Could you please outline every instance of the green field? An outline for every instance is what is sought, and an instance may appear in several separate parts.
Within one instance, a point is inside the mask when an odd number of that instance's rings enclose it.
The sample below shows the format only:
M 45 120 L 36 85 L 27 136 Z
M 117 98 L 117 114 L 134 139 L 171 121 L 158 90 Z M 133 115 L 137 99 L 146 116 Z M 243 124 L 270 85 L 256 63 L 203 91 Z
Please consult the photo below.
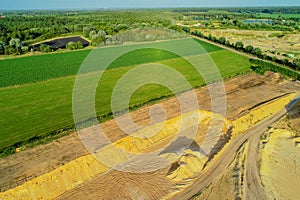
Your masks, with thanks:
M 80 67 L 82 63 L 91 51 L 92 50 L 83 50 L 79 51 L 62 53 L 48 54 L 36 56 L 32 56 L 14 59 L 0 60 L 0 88 L 9 86 L 20 85 L 42 81 L 52 79 L 69 76 L 77 74 Z M 128 57 L 135 58 L 133 59 L 116 59 L 109 67 L 114 68 L 139 64 L 164 60 L 178 57 L 178 55 L 158 49 L 153 49 L 149 48 L 142 51 L 134 51 L 128 53 Z M 207 52 L 211 52 L 221 50 L 221 48 L 214 46 L 210 44 L 199 41 L 199 42 Z
M 54 68 L 55 74 L 50 70 L 39 79 L 28 77 L 28 81 L 12 82 L 12 85 L 20 85 L 12 87 L 4 87 L 0 88 L 0 149 L 25 141 L 31 138 L 43 136 L 51 132 L 72 127 L 74 123 L 72 112 L 72 92 L 76 75 L 81 62 L 88 51 L 79 51 L 77 52 L 65 53 L 5 60 L 6 64 L 4 68 L 9 68 L 10 64 L 17 70 L 9 73 L 13 76 L 19 76 L 35 69 L 39 73 L 43 74 L 43 68 Z M 155 62 L 167 65 L 175 69 L 188 79 L 190 83 L 193 87 L 198 87 L 204 85 L 204 81 L 189 62 L 175 54 L 161 50 L 154 49 L 155 46 L 166 46 L 175 44 L 178 49 L 184 48 L 187 56 L 193 57 L 199 51 L 188 47 L 188 45 L 184 46 L 185 40 L 174 41 L 158 43 L 151 45 L 140 45 L 141 49 L 126 54 L 116 60 L 111 64 L 111 68 L 104 73 L 99 84 L 96 95 L 96 111 L 98 116 L 103 116 L 111 112 L 110 104 L 111 100 L 111 96 L 114 86 L 122 75 L 134 67 L 134 65 L 147 62 Z M 246 57 L 227 51 L 207 43 L 201 42 L 217 66 L 223 78 L 238 74 L 249 70 L 251 65 Z M 172 93 L 169 90 L 163 87 L 151 84 L 141 88 L 135 92 L 130 102 L 132 107 L 141 105 L 153 99 L 159 99 Z M 105 51 L 102 50 L 105 57 L 105 52 L 116 52 L 123 48 L 132 48 L 129 45 L 128 46 L 109 48 Z M 209 74 L 211 70 L 204 62 L 201 69 L 205 73 Z M 55 61 L 47 60 L 52 56 L 61 58 Z M 212 74 L 209 81 L 213 81 L 216 77 Z M 1 72 L 4 65 L 0 64 Z M 60 62 L 68 64 L 61 66 Z M 1 78 L 1 83 L 3 76 L 3 72 Z M 31 83 L 29 84 L 21 85 L 25 83 Z M 22 62 L 25 63 L 22 67 Z

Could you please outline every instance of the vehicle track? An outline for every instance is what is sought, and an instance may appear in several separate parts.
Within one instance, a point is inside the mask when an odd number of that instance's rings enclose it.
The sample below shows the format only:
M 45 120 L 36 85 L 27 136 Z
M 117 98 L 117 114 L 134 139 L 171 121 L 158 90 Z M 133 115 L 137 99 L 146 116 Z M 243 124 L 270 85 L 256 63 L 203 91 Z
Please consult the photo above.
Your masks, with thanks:
M 256 163 L 258 152 L 258 145 L 260 138 L 260 136 L 267 128 L 280 119 L 295 105 L 300 101 L 299 96 L 290 102 L 291 103 L 283 109 L 277 113 L 267 118 L 254 126 L 248 130 L 244 133 L 234 138 L 229 144 L 220 157 L 217 158 L 211 166 L 204 170 L 202 175 L 190 186 L 183 191 L 176 194 L 170 197 L 169 199 L 189 199 L 203 189 L 210 183 L 218 176 L 227 169 L 234 160 L 236 154 L 242 145 L 247 141 L 249 141 L 249 149 L 246 164 L 246 181 L 247 185 L 246 192 L 246 199 L 268 199 L 261 182 L 258 172 L 257 163 Z

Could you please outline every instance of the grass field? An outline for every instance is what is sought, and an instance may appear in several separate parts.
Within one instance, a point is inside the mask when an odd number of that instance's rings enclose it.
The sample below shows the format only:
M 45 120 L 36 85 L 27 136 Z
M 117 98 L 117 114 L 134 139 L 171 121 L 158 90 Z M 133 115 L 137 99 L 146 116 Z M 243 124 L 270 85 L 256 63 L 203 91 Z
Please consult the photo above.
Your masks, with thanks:
M 0 88 L 10 86 L 27 84 L 28 83 L 33 83 L 46 80 L 63 77 L 77 74 L 80 67 L 82 63 L 91 51 L 92 50 L 84 50 L 80 51 L 68 52 L 62 53 L 48 54 L 36 56 L 32 56 L 14 59 L 0 60 Z M 153 49 L 149 48 L 147 49 L 143 49 L 143 51 L 134 51 L 128 53 L 128 57 L 135 58 L 133 59 L 117 59 L 109 66 L 112 68 L 127 66 L 151 62 L 154 62 L 178 57 L 178 55 L 158 49 Z M 199 42 L 207 52 L 211 52 L 221 50 L 221 48 L 214 46 L 210 44 L 199 41 Z
M 20 64 L 13 66 L 17 68 L 22 68 L 22 62 L 26 62 L 30 63 L 28 71 L 32 71 L 34 67 L 44 69 L 41 63 L 45 63 L 46 67 L 56 69 L 56 77 L 50 76 L 51 70 L 47 71 L 48 74 L 40 82 L 33 81 L 28 78 L 33 83 L 12 87 L 0 87 L 0 150 L 7 147 L 34 137 L 42 136 L 56 130 L 67 129 L 73 126 L 72 105 L 72 93 L 75 77 L 72 73 L 76 74 L 80 63 L 87 51 L 82 51 L 76 54 L 69 53 L 55 54 L 37 58 L 31 57 L 7 60 L 8 66 L 4 67 L 7 68 L 15 62 Z M 99 117 L 111 112 L 110 104 L 112 91 L 116 83 L 123 74 L 134 67 L 131 65 L 147 62 L 156 62 L 168 65 L 175 69 L 188 79 L 193 87 L 201 86 L 205 84 L 203 80 L 191 65 L 185 60 L 172 53 L 167 53 L 156 49 L 146 48 L 126 54 L 119 58 L 112 64 L 112 68 L 106 71 L 103 75 L 96 94 L 96 112 Z M 212 58 L 218 67 L 223 78 L 250 70 L 250 64 L 247 58 L 242 56 L 219 48 L 209 44 L 204 44 L 204 47 L 208 49 Z M 163 87 L 156 85 L 147 85 L 138 90 L 133 96 L 131 100 L 131 106 L 138 105 L 148 102 L 153 99 L 157 99 L 171 94 L 169 90 Z M 67 70 L 63 70 L 59 71 L 60 67 L 59 62 L 65 63 L 69 63 L 67 59 L 71 59 L 75 70 L 69 65 L 65 65 Z M 52 56 L 57 57 L 62 56 L 57 62 L 45 61 L 43 59 L 48 59 Z M 209 73 L 211 68 L 204 63 L 201 70 Z M 171 42 L 178 44 L 178 48 L 183 48 L 184 40 Z M 187 55 L 195 56 L 192 49 L 186 48 Z M 20 75 L 22 70 L 17 70 L 16 76 Z M 135 62 L 133 61 L 136 56 L 139 56 Z M 28 73 L 25 68 L 23 73 Z M 162 45 L 168 45 L 167 42 Z M 12 75 L 13 77 L 15 72 L 13 71 Z M 79 58 L 76 60 L 75 55 Z M 1 65 L 0 70 L 3 66 Z

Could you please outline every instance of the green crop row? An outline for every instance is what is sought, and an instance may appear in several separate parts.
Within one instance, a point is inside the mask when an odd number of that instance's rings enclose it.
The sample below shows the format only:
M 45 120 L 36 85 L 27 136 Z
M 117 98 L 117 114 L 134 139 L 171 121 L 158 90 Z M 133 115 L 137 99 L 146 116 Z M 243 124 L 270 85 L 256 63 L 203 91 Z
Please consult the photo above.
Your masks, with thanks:
M 78 73 L 79 68 L 91 51 L 92 50 L 84 50 L 80 51 L 60 53 L 48 54 L 35 56 L 31 56 L 13 59 L 0 60 L 0 88 L 9 86 L 20 85 L 58 78 L 74 75 Z M 179 57 L 176 54 L 159 49 L 149 48 L 143 48 L 147 45 L 141 45 L 141 50 L 137 50 L 127 53 L 131 59 L 117 58 L 109 67 L 114 68 L 139 64 L 159 61 Z M 219 47 L 199 41 L 202 46 L 207 52 L 211 52 L 221 50 Z M 168 43 L 172 44 L 172 41 Z
M 9 152 L 20 145 L 31 141 L 60 133 L 74 127 L 74 123 L 72 109 L 72 97 L 74 84 L 76 76 L 71 76 L 32 83 L 15 87 L 10 87 L 0 88 L 0 153 L 5 151 L 8 147 Z M 97 88 L 95 99 L 95 107 L 97 116 L 99 121 L 104 121 L 111 117 L 111 98 L 115 85 L 122 76 L 135 67 L 133 66 L 108 69 L 104 72 Z M 212 73 L 211 67 L 205 62 L 200 63 L 201 67 L 201 72 L 209 76 L 206 82 L 190 63 L 183 58 L 177 57 L 178 58 L 166 59 L 156 62 L 168 66 L 178 71 L 188 81 L 194 89 L 214 80 L 219 77 Z M 224 79 L 250 70 L 250 63 L 247 58 L 229 51 L 224 50 L 220 51 L 214 51 L 209 54 L 211 58 L 219 69 L 221 75 Z M 129 105 L 131 109 L 135 109 L 147 103 L 169 97 L 175 95 L 165 87 L 154 84 L 150 84 L 139 88 L 133 95 Z M 167 57 L 161 49 L 162 55 L 155 55 L 151 58 L 146 54 L 144 49 L 140 49 L 135 52 L 126 54 L 116 60 L 116 66 L 132 62 L 136 55 L 142 56 L 135 62 L 148 62 L 158 57 L 162 59 Z M 173 42 L 178 49 L 183 48 L 187 55 L 191 55 L 192 59 L 194 50 L 188 47 L 188 42 L 184 47 L 185 41 Z M 119 49 L 111 49 L 112 52 L 117 52 Z M 170 56 L 175 54 L 166 54 Z M 144 79 L 141 75 L 140 79 Z M 149 52 L 154 52 L 148 49 Z M 142 57 L 146 58 L 143 61 Z M 95 73 L 91 73 L 91 76 Z

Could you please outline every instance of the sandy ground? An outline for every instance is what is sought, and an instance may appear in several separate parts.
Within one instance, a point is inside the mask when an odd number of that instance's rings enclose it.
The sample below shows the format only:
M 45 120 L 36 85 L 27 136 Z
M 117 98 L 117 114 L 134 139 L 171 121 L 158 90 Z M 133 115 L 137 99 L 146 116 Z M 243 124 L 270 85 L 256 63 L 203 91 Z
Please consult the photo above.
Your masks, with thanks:
M 293 133 L 283 129 L 271 129 L 270 132 L 272 132 L 268 142 L 265 146 L 262 153 L 261 169 L 261 173 L 262 181 L 265 187 L 266 191 L 272 199 L 299 199 L 299 194 L 298 187 L 300 184 L 300 148 L 295 145 L 295 143 L 291 137 L 293 137 Z
M 71 135 L 52 142 L 46 145 L 40 146 L 33 149 L 27 150 L 0 160 L 0 186 L 2 191 L 15 187 L 26 181 L 50 171 L 76 158 L 87 154 L 87 152 L 76 134 Z M 145 195 L 151 198 L 163 196 L 170 191 L 169 184 L 173 184 L 164 176 L 160 176 L 165 172 L 162 170 L 148 174 L 127 174 L 117 171 L 110 171 L 104 175 L 92 180 L 87 184 L 81 186 L 62 196 L 66 198 L 81 194 L 85 187 L 84 191 L 92 191 L 95 185 L 101 185 L 103 190 L 95 193 L 89 192 L 85 193 L 87 197 L 94 198 L 96 194 L 100 197 L 106 197 L 108 189 L 112 194 L 116 193 L 116 198 L 121 196 L 128 197 L 136 195 L 142 196 Z M 264 102 L 289 92 L 299 91 L 299 88 L 292 83 L 285 81 L 276 84 L 278 80 L 271 76 L 265 77 L 252 74 L 230 80 L 225 83 L 227 98 L 227 118 L 231 119 L 235 119 L 245 114 L 250 109 L 258 105 L 259 103 Z M 114 119 L 101 124 L 110 140 L 115 141 L 126 136 L 117 126 Z M 173 118 L 181 114 L 176 98 L 170 98 L 159 103 L 166 111 L 168 119 Z M 151 106 L 146 106 L 136 111 L 131 113 L 132 118 L 140 125 L 146 125 L 150 123 L 150 119 L 148 113 Z M 201 103 L 200 110 L 210 110 L 210 100 L 208 97 L 208 92 L 206 87 L 194 91 Z M 129 181 L 130 188 L 137 188 L 131 191 L 127 190 L 121 190 L 120 187 Z M 149 188 L 147 192 L 139 187 L 141 185 L 145 188 Z M 161 186 L 166 184 L 166 188 Z M 150 192 L 152 189 L 155 193 Z M 104 183 L 111 183 L 107 184 L 102 185 Z M 160 182 L 165 184 L 158 184 Z
M 247 148 L 247 143 L 245 143 L 240 149 L 237 154 L 235 159 L 223 174 L 222 174 L 209 185 L 204 189 L 197 194 L 194 198 L 191 199 L 195 200 L 200 200 L 204 199 L 208 200 L 225 199 L 241 199 L 244 195 L 245 164 Z
M 284 53 L 293 53 L 299 57 L 300 55 L 300 33 L 291 34 L 287 34 L 283 32 L 279 31 L 263 31 L 243 30 L 229 29 L 223 30 L 219 30 L 201 29 L 200 31 L 206 35 L 210 34 L 214 37 L 219 38 L 223 36 L 227 39 L 232 43 L 239 41 L 243 42 L 245 46 L 250 45 L 261 48 L 264 51 L 270 50 L 277 51 Z M 282 37 L 278 37 L 274 34 L 281 35 L 285 35 Z M 284 58 L 286 57 L 281 57 Z
M 167 179 L 168 178 L 164 175 L 168 172 L 166 170 L 162 170 L 154 172 L 137 174 L 123 172 L 112 170 L 98 178 L 92 180 L 79 187 L 64 194 L 57 198 L 62 200 L 65 199 L 160 199 L 172 191 L 172 187 L 174 187 L 174 183 Z
M 261 178 L 267 193 L 271 199 L 299 199 L 298 187 L 300 184 L 300 140 L 299 136 L 300 124 L 300 105 L 296 105 L 294 109 L 290 111 L 289 116 L 279 121 L 273 125 L 271 129 L 266 132 L 264 140 L 262 142 L 262 148 L 260 167 L 260 172 Z
M 273 125 L 275 129 L 270 130 L 264 134 L 270 136 L 271 132 L 277 132 L 277 134 L 272 135 L 271 138 L 264 139 L 262 142 L 263 146 L 266 145 L 266 140 L 268 143 L 258 157 L 259 165 L 263 164 L 260 174 L 262 181 L 270 199 L 299 199 L 297 186 L 299 185 L 299 168 L 297 164 L 299 161 L 299 148 L 294 145 L 299 141 L 297 132 L 299 132 L 300 126 L 300 105 L 289 113 L 289 117 L 284 118 Z M 193 199 L 246 199 L 246 181 L 245 183 L 246 175 L 246 164 L 248 145 L 248 141 L 240 149 L 234 161 L 225 172 L 204 189 L 197 194 Z M 290 135 L 293 131 L 293 137 Z M 296 133 L 296 139 L 294 137 Z

